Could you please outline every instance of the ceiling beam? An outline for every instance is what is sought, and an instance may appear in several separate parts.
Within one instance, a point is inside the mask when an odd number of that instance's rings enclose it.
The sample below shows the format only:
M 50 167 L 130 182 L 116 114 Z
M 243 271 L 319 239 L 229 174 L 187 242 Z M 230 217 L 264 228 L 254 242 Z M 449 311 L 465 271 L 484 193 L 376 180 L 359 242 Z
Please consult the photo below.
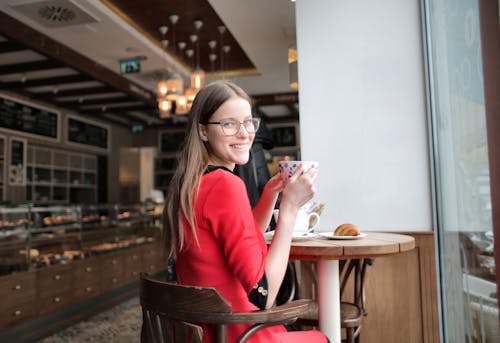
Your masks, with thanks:
M 0 43 L 0 53 L 8 53 L 26 50 L 28 50 L 27 48 L 18 43 L 10 41 L 3 41 L 1 42 Z
M 118 74 L 113 72 L 102 65 L 94 61 L 61 44 L 47 36 L 33 29 L 11 17 L 5 13 L 0 11 L 0 21 L 2 24 L 0 27 L 0 34 L 32 49 L 46 56 L 57 60 L 93 78 L 120 90 L 146 102 L 156 105 L 156 95 L 152 92 Z
M 81 114 L 81 117 L 95 119 L 101 120 L 99 121 L 113 122 L 113 123 L 123 127 L 130 128 L 133 123 L 130 119 L 131 118 L 127 118 L 128 122 L 129 123 L 124 123 L 123 121 L 117 120 L 112 119 L 114 118 L 108 117 L 104 118 L 102 114 L 85 114 L 83 117 Z
M 120 112 L 127 111 L 152 111 L 156 108 L 145 105 L 125 105 L 127 106 L 113 107 L 101 106 L 101 112 L 103 107 L 105 107 L 105 112 L 108 112 L 116 114 L 115 112 L 120 111 Z M 99 107 L 94 108 L 90 109 L 85 109 L 77 108 L 78 113 L 92 113 L 99 112 Z M 86 104 L 80 104 L 83 106 Z
M 82 97 L 88 95 L 98 95 L 96 94 L 102 95 L 108 93 L 116 93 L 119 91 L 109 86 L 102 85 L 102 86 L 89 87 L 76 89 L 59 90 L 54 93 L 53 91 L 37 92 L 33 93 L 33 98 L 51 98 L 53 99 L 63 97 Z
M 2 87 L 8 89 L 12 89 L 27 88 L 45 86 L 52 86 L 57 87 L 58 85 L 65 84 L 95 81 L 88 76 L 84 75 L 67 75 L 69 76 L 64 76 L 43 78 L 39 78 L 31 80 L 27 80 L 23 82 L 22 80 L 16 81 L 2 82 Z
M 43 60 L 41 61 L 29 62 L 13 64 L 4 65 L 0 66 L 0 75 L 5 75 L 12 74 L 29 72 L 53 69 L 66 67 L 64 65 L 54 60 Z
M 129 98 L 131 97 L 124 95 L 126 96 L 115 96 L 106 98 L 88 99 L 82 99 L 82 101 L 78 100 L 55 100 L 62 106 L 69 106 L 76 105 L 74 106 L 95 105 L 99 105 L 103 106 L 111 104 L 117 104 L 127 102 L 137 102 L 137 99 Z

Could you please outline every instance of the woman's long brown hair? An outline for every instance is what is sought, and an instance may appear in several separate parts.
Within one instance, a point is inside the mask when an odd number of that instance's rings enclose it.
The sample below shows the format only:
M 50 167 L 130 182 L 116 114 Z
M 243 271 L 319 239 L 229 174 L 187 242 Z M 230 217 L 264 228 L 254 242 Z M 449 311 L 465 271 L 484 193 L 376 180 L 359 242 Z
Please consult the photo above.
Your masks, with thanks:
M 190 242 L 186 242 L 182 218 L 186 219 L 197 244 L 196 221 L 194 211 L 194 206 L 201 178 L 207 166 L 210 152 L 206 144 L 201 138 L 199 130 L 199 125 L 207 122 L 218 108 L 231 97 L 240 97 L 246 100 L 251 104 L 251 99 L 241 88 L 229 81 L 220 80 L 210 83 L 201 89 L 195 98 L 190 112 L 186 135 L 179 154 L 177 167 L 169 185 L 163 215 L 163 239 L 167 258 L 177 258 L 177 252 L 185 248 Z

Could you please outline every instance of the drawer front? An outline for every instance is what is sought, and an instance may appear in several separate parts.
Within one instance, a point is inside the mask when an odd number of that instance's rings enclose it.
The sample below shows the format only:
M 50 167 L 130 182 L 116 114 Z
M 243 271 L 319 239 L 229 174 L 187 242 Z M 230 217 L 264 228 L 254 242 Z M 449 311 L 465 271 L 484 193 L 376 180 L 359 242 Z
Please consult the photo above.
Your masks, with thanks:
M 74 282 L 76 288 L 80 284 L 99 283 L 102 267 L 100 263 L 102 261 L 98 258 L 91 258 L 85 261 L 84 260 L 75 262 L 75 266 L 73 270 Z
M 61 292 L 54 293 L 43 297 L 40 297 L 39 302 L 39 315 L 40 315 L 52 312 L 65 307 L 71 304 L 71 295 L 72 293 L 70 288 L 69 290 Z
M 123 256 L 125 268 L 126 268 L 132 265 L 141 265 L 142 263 L 142 253 L 141 248 L 134 248 L 124 252 Z
M 16 305 L 35 301 L 36 295 L 36 273 L 32 272 L 22 272 L 0 277 L 0 297 L 3 308 L 15 307 Z
M 36 315 L 36 307 L 32 301 L 29 302 L 13 306 L 3 308 L 0 312 L 0 329 L 6 328 L 14 325 L 25 320 L 30 319 Z M 2 301 L 3 304 L 3 298 Z
M 71 265 L 63 265 L 59 266 L 50 267 L 38 270 L 38 284 L 40 297 L 44 298 L 56 293 L 67 291 L 71 289 L 73 280 L 72 275 Z
M 75 302 L 79 302 L 84 300 L 98 295 L 101 293 L 101 289 L 100 284 L 99 282 L 95 282 L 91 283 L 78 283 L 80 284 L 75 283 L 74 292 L 74 296 Z
M 163 257 L 162 256 L 161 246 L 157 244 L 150 244 L 143 247 L 143 256 L 144 260 L 159 260 Z
M 101 290 L 104 292 L 121 286 L 125 284 L 125 279 L 123 275 L 123 272 L 119 272 L 121 273 L 103 275 L 101 286 Z
M 159 272 L 166 269 L 166 265 L 163 264 L 163 262 L 161 262 L 157 260 L 157 261 L 145 262 L 143 266 L 143 270 L 142 271 L 151 275 Z
M 102 260 L 102 267 L 103 275 L 114 274 L 120 274 L 123 272 L 124 264 L 126 263 L 122 255 L 117 254 L 113 254 L 113 255 L 106 256 L 106 258 Z
M 142 265 L 138 265 L 126 266 L 125 269 L 123 276 L 124 274 L 124 283 L 128 283 L 140 280 L 139 279 L 140 274 L 142 270 Z

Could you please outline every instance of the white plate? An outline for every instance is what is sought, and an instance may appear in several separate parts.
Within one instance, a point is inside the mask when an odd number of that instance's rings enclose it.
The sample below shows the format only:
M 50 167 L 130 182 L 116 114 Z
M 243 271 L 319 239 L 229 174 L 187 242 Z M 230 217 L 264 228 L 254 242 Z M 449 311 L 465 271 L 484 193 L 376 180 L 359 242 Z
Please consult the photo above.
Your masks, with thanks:
M 365 237 L 368 235 L 365 233 L 360 233 L 360 235 L 356 236 L 332 236 L 334 235 L 330 232 L 317 232 L 316 234 L 328 239 L 337 240 L 347 240 L 360 239 Z
M 300 241 L 308 239 L 315 238 L 316 236 L 316 234 L 315 233 L 293 232 L 292 235 L 292 241 Z M 275 231 L 269 231 L 264 233 L 264 237 L 268 240 L 272 239 L 273 236 Z

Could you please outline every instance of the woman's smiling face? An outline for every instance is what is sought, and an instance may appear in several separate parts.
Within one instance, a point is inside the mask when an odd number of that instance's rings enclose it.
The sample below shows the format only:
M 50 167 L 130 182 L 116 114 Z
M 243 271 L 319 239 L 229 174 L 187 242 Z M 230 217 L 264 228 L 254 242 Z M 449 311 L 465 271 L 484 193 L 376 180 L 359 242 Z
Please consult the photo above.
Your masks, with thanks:
M 223 166 L 233 171 L 236 164 L 244 164 L 248 162 L 250 149 L 256 133 L 248 133 L 242 124 L 235 135 L 229 136 L 225 135 L 220 124 L 200 124 L 200 133 L 203 140 L 207 142 L 209 154 L 209 164 Z M 252 118 L 251 107 L 248 101 L 242 98 L 236 96 L 230 98 L 221 105 L 213 114 L 209 120 L 212 123 L 227 119 L 232 119 L 239 123 Z

